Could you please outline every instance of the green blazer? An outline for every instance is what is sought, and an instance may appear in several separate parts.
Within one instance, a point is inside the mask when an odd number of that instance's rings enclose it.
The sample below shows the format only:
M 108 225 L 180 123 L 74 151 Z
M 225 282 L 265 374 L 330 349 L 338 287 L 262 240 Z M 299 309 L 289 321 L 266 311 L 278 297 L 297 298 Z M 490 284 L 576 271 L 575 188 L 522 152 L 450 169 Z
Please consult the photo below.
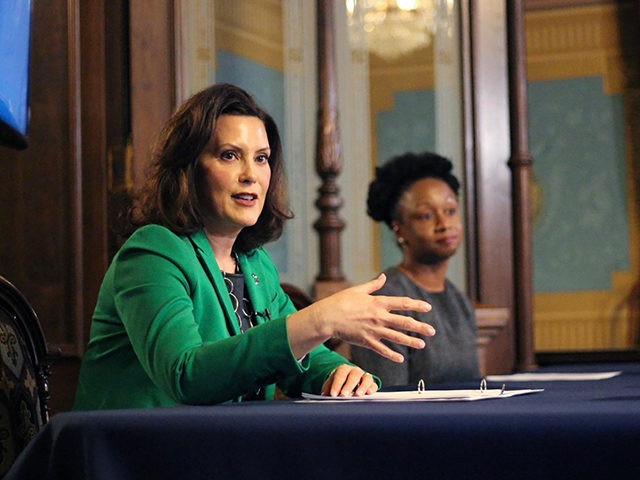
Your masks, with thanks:
M 261 248 L 239 256 L 240 267 L 245 277 L 246 289 L 256 312 L 258 324 L 241 335 L 224 280 L 204 231 L 182 237 L 159 225 L 148 225 L 137 230 L 127 241 L 114 258 L 104 278 L 93 317 L 88 347 L 82 362 L 74 409 L 79 410 L 168 406 L 183 404 L 212 404 L 234 400 L 260 387 L 266 387 L 266 398 L 273 398 L 276 384 L 289 396 L 298 396 L 304 391 L 318 393 L 330 372 L 340 364 L 349 363 L 346 359 L 320 345 L 300 362 L 293 356 L 286 331 L 286 317 L 297 310 L 281 288 L 277 270 L 266 251 Z

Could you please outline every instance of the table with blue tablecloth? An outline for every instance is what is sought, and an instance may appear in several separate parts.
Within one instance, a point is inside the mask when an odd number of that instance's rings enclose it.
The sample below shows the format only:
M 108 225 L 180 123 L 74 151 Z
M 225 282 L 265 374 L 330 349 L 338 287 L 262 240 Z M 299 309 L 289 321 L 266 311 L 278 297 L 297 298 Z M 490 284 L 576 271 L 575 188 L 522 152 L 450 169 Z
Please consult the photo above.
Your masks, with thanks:
M 506 382 L 506 389 L 541 388 L 545 391 L 528 395 L 470 402 L 329 402 L 309 403 L 290 400 L 209 406 L 189 406 L 159 409 L 61 413 L 54 416 L 16 461 L 6 479 L 282 479 L 359 478 L 392 479 L 420 478 L 431 479 L 501 479 L 640 478 L 640 363 L 567 365 L 555 369 L 565 372 L 622 371 L 620 375 L 604 380 Z M 473 382 L 455 388 L 478 388 Z M 554 371 L 553 367 L 545 367 L 541 373 Z M 502 387 L 489 382 L 489 387 Z

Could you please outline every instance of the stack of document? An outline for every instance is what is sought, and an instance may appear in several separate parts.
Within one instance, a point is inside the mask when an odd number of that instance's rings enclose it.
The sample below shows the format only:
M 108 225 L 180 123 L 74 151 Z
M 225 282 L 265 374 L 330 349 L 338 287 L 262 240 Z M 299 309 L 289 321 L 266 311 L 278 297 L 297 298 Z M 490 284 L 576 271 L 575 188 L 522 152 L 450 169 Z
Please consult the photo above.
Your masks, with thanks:
M 543 372 L 523 373 L 504 375 L 491 375 L 482 380 L 479 389 L 449 390 L 429 390 L 424 388 L 424 382 L 420 382 L 418 390 L 410 391 L 377 392 L 373 394 L 360 397 L 334 397 L 303 393 L 303 402 L 368 402 L 372 401 L 385 402 L 416 401 L 473 401 L 506 398 L 521 395 L 541 392 L 545 389 L 528 389 L 506 390 L 504 386 L 500 389 L 486 389 L 486 381 L 496 382 L 575 381 L 606 380 L 621 375 L 621 371 L 609 371 L 611 372 L 575 373 L 547 373 Z
M 353 402 L 380 401 L 392 402 L 405 401 L 473 401 L 506 398 L 526 394 L 541 392 L 544 389 L 525 389 L 508 391 L 503 389 L 494 389 L 474 390 L 433 390 L 411 391 L 383 392 L 377 392 L 373 394 L 359 397 L 335 397 L 318 395 L 306 393 L 302 394 L 304 401 L 309 401 L 326 402 L 330 401 L 341 402 L 349 401 Z

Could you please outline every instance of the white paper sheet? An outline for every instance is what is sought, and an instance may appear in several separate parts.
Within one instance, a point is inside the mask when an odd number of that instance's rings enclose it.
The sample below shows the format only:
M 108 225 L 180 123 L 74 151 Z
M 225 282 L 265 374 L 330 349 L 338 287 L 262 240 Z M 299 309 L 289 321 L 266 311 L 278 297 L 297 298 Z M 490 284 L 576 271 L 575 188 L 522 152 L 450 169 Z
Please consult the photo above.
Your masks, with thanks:
M 519 395 L 541 392 L 544 389 L 530 389 L 512 390 L 492 389 L 484 390 L 425 390 L 421 392 L 416 391 L 388 392 L 377 392 L 373 394 L 360 397 L 334 397 L 303 393 L 303 402 L 365 402 L 369 401 L 388 402 L 413 401 L 472 401 L 494 399 L 507 398 Z
M 490 375 L 486 377 L 487 381 L 503 382 L 520 381 L 575 381 L 598 380 L 609 379 L 621 374 L 621 371 L 612 371 L 608 372 L 597 372 L 589 373 L 585 372 L 581 373 L 537 373 L 533 372 L 529 373 L 522 373 L 506 375 Z

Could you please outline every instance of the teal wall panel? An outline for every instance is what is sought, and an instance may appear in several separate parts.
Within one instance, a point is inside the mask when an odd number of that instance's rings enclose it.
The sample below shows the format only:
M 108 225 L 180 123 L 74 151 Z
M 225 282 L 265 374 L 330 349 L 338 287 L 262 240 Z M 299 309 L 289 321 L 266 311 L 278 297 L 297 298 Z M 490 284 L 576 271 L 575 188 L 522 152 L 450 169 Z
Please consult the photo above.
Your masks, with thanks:
M 533 167 L 534 176 L 540 192 L 539 213 L 533 223 L 534 285 L 537 292 L 576 291 L 610 289 L 612 272 L 630 269 L 627 172 L 623 102 L 620 95 L 606 95 L 601 77 L 586 77 L 574 79 L 533 82 L 529 83 L 529 121 L 530 149 L 534 160 Z

